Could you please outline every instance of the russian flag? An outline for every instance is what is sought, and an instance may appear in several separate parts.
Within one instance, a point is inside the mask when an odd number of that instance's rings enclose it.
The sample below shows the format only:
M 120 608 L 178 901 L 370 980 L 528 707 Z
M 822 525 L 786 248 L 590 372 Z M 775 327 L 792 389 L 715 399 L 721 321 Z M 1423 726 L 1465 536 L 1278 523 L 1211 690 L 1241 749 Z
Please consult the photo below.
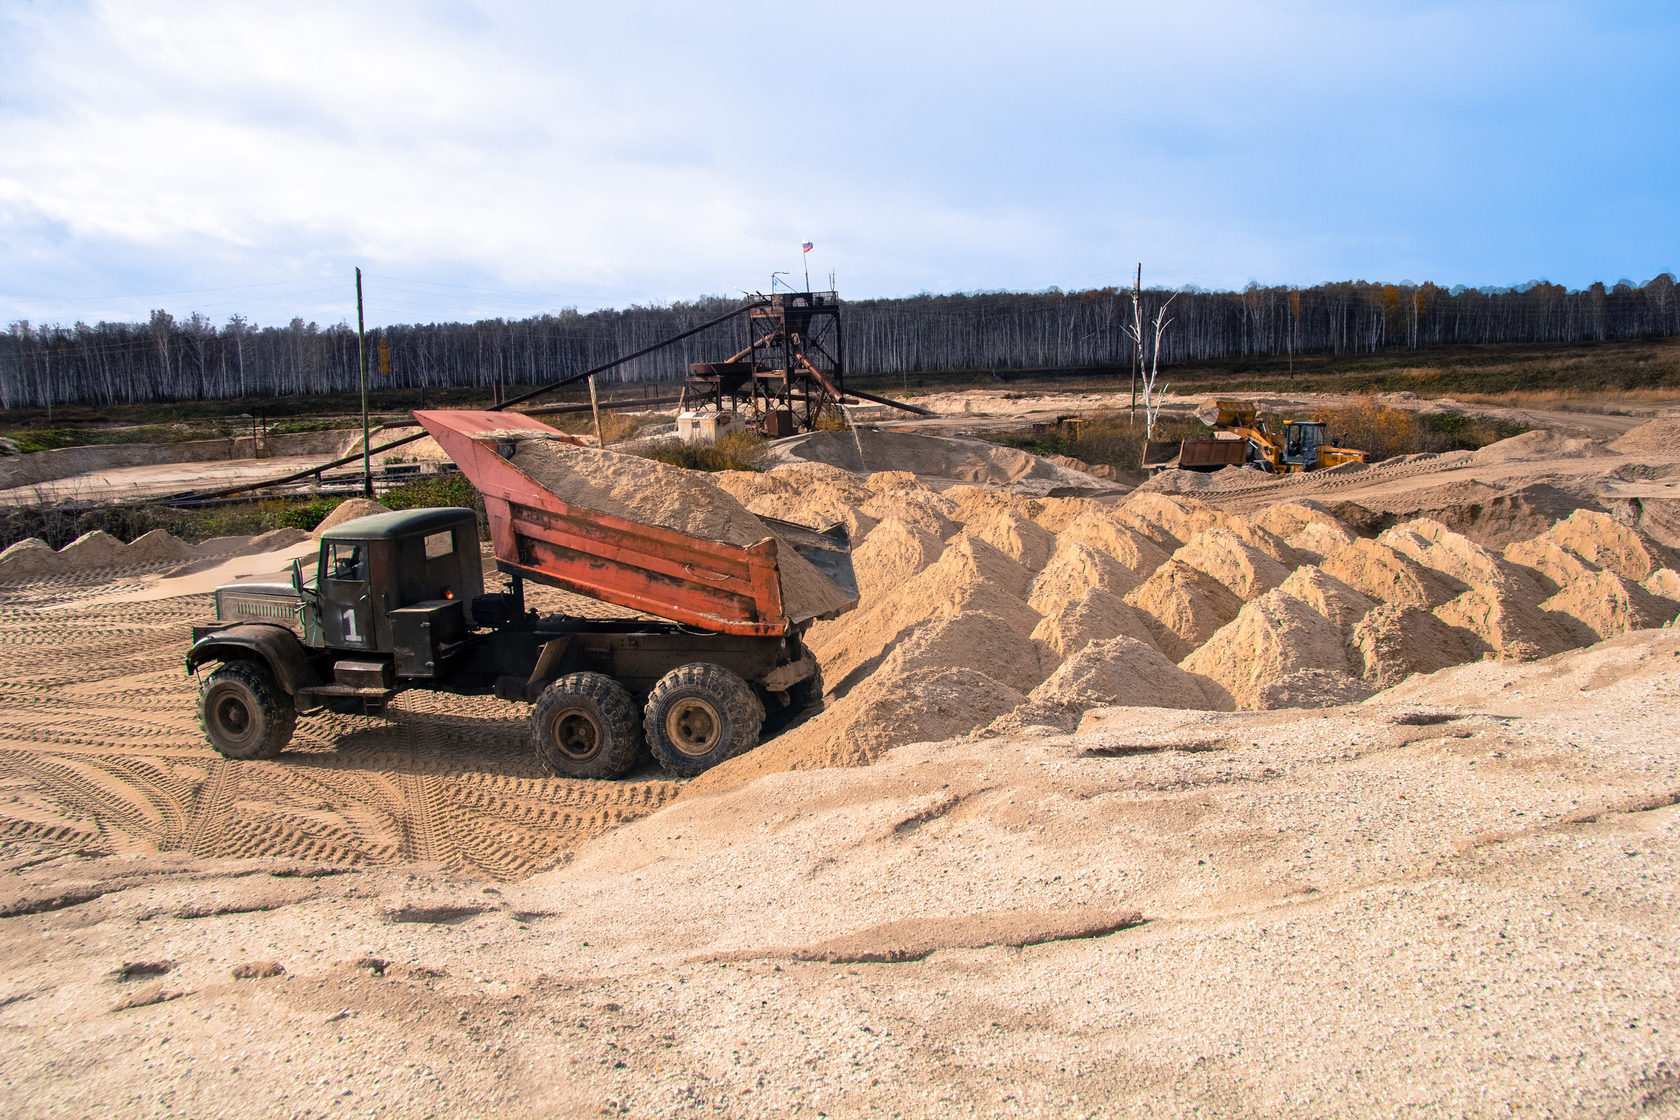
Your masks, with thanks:
M 812 242 L 808 240 L 802 242 L 802 251 L 806 253 L 810 252 L 814 247 Z

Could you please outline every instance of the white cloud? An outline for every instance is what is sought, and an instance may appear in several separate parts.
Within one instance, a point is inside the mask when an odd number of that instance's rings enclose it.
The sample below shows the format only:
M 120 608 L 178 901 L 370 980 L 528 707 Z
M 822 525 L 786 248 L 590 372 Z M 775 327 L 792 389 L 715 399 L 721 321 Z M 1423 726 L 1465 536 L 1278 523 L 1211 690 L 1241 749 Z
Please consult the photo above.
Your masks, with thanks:
M 1612 130 L 1575 134 L 1595 158 L 1578 166 L 1534 149 L 1536 136 L 1614 109 L 1619 124 L 1667 122 L 1674 106 L 1649 29 L 1606 26 L 1560 4 L 1413 5 L 1395 12 L 1336 4 L 933 4 L 794 7 L 778 4 L 101 4 L 51 7 L 0 1 L 0 251 L 0 319 L 143 313 L 165 293 L 209 288 L 191 298 L 228 309 L 251 284 L 275 284 L 258 318 L 337 317 L 337 293 L 312 308 L 284 302 L 345 279 L 353 267 L 462 286 L 388 299 L 380 313 L 399 318 L 527 311 L 535 306 L 618 304 L 764 286 L 772 268 L 799 269 L 798 240 L 815 239 L 812 268 L 837 271 L 847 295 L 1124 282 L 1138 258 L 1159 281 L 1216 285 L 1406 274 L 1477 283 L 1543 273 L 1585 283 L 1593 269 L 1648 273 L 1673 264 L 1674 233 L 1574 236 L 1566 219 L 1536 232 L 1537 209 L 1581 189 L 1612 191 L 1617 167 L 1672 176 L 1674 158 Z M 1614 71 L 1630 89 L 1557 88 L 1553 74 L 1586 84 Z M 1638 216 L 1650 203 L 1608 198 L 1594 212 Z M 1520 194 L 1477 212 L 1486 198 L 1519 185 Z M 473 288 L 533 292 L 526 303 Z

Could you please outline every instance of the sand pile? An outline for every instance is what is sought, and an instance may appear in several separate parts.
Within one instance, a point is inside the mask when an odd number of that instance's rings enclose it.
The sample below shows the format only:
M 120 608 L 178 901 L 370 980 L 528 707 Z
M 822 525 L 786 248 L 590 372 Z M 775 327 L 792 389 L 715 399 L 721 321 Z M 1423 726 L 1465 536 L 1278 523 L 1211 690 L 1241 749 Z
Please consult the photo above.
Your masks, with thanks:
M 1055 535 L 1012 509 L 993 507 L 979 512 L 969 518 L 961 518 L 967 532 L 990 543 L 1019 563 L 1030 572 L 1037 572 L 1044 567 L 1056 549 L 1057 543 Z
M 0 553 L 0 581 L 8 582 L 29 580 L 57 573 L 60 569 L 58 565 L 58 552 L 41 539 L 32 537 L 14 543 Z
M 1099 589 L 1089 589 L 1081 596 L 1048 604 L 1042 620 L 1032 632 L 1031 638 L 1044 644 L 1058 662 L 1072 656 L 1094 641 L 1122 636 L 1133 638 L 1154 647 L 1149 619 L 1119 596 Z
M 785 771 L 868 764 L 891 748 L 915 742 L 934 742 L 962 736 L 1017 708 L 1026 698 L 1019 692 L 973 669 L 922 669 L 906 675 L 881 673 L 800 726 L 744 755 L 729 760 L 686 784 L 683 797 L 731 788 L 761 775 Z
M 1575 458 L 1606 454 L 1602 441 L 1562 436 L 1549 430 L 1535 430 L 1494 442 L 1474 452 L 1470 458 L 1479 463 Z
M 1290 569 L 1228 528 L 1219 528 L 1199 533 L 1173 554 L 1173 559 L 1203 571 L 1245 601 L 1257 598 L 1281 584 L 1290 574 Z
M 1350 667 L 1341 630 L 1304 600 L 1275 589 L 1244 605 L 1236 617 L 1181 662 L 1184 670 L 1207 677 L 1221 688 L 1230 705 L 1245 708 L 1258 708 L 1261 691 L 1271 682 L 1301 670 L 1316 669 L 1346 674 Z
M 1296 570 L 1279 586 L 1279 590 L 1302 601 L 1330 622 L 1339 632 L 1348 633 L 1356 622 L 1375 606 L 1375 601 L 1359 591 L 1315 566 L 1306 566 Z
M 896 430 L 861 429 L 844 432 L 817 431 L 776 442 L 773 453 L 785 459 L 818 462 L 861 474 L 887 470 L 909 471 L 920 477 L 975 483 L 1022 486 L 1039 490 L 1060 489 L 1104 490 L 1125 489 L 1085 473 L 1060 466 L 1043 457 L 983 440 Z
M 1153 493 L 1135 493 L 1119 506 L 1120 512 L 1143 526 L 1155 526 L 1166 539 L 1157 536 L 1158 543 L 1172 543 L 1175 548 L 1182 545 L 1204 531 L 1220 527 L 1228 520 L 1228 516 L 1198 500 L 1186 497 L 1172 498 Z
M 1662 546 L 1606 516 L 1583 511 L 1500 553 L 1437 518 L 1414 518 L 1369 540 L 1329 508 L 1310 501 L 1285 503 L 1247 519 L 1192 500 L 1142 492 L 1113 507 L 1086 499 L 1032 499 L 972 484 L 937 492 L 903 471 L 841 481 L 843 497 L 881 517 L 853 551 L 863 597 L 858 612 L 811 628 L 806 638 L 830 685 L 828 709 L 776 741 L 707 775 L 705 788 L 718 788 L 769 770 L 858 763 L 912 740 L 1039 725 L 1071 729 L 1085 710 L 1102 705 L 1262 709 L 1355 703 L 1410 676 L 1482 658 L 1535 659 L 1636 627 L 1660 625 L 1680 612 L 1680 577 Z M 741 481 L 740 495 L 787 494 L 777 483 Z
M 1137 573 L 1106 552 L 1098 550 L 1082 539 L 1070 538 L 1062 541 L 1054 554 L 1034 579 L 1027 596 L 1028 605 L 1041 614 L 1048 615 L 1060 604 L 1080 599 L 1092 591 L 1101 591 L 1120 598 L 1142 582 Z
M 1057 535 L 1062 542 L 1079 541 L 1110 556 L 1137 575 L 1139 582 L 1168 559 L 1171 551 L 1179 547 L 1179 542 L 1174 542 L 1171 549 L 1167 549 L 1133 523 L 1104 510 L 1086 510 L 1078 513 Z
M 1427 673 L 1480 658 L 1486 647 L 1473 633 L 1449 625 L 1427 611 L 1414 606 L 1397 603 L 1382 603 L 1366 615 L 1353 629 L 1352 646 L 1358 657 L 1365 681 L 1377 690 L 1388 688 L 1415 673 Z
M 1602 570 L 1573 582 L 1540 605 L 1543 610 L 1550 612 L 1571 635 L 1570 646 L 1584 645 L 1634 630 L 1661 627 L 1676 617 L 1672 600 L 1657 598 L 1639 585 L 1613 572 Z
M 643 524 L 659 526 L 695 537 L 745 547 L 776 535 L 761 520 L 704 475 L 640 457 L 587 448 L 552 439 L 527 439 L 517 444 L 511 462 L 568 503 Z M 850 598 L 785 542 L 781 542 L 777 553 L 785 615 L 796 621 L 838 612 L 849 604 Z
M 1666 417 L 1651 421 L 1633 428 L 1610 443 L 1610 449 L 1625 454 L 1646 456 L 1669 457 L 1675 456 L 1680 445 L 1680 417 Z
M 1414 560 L 1377 541 L 1358 539 L 1321 564 L 1323 571 L 1379 602 L 1407 605 L 1427 610 L 1453 599 L 1462 588 L 1449 583 L 1436 573 L 1423 567 Z
M 1037 626 L 1040 617 L 1021 598 L 1030 576 L 1018 563 L 980 539 L 961 533 L 948 544 L 938 560 L 872 602 L 865 602 L 852 614 L 811 627 L 805 642 L 820 661 L 830 690 L 841 695 L 876 667 L 912 628 L 929 620 L 957 617 L 966 613 L 985 613 L 1002 620 L 1025 638 Z
M 1617 521 L 1606 514 L 1585 510 L 1578 510 L 1540 535 L 1538 541 L 1553 544 L 1574 553 L 1595 567 L 1610 570 L 1630 581 L 1643 581 L 1659 569 L 1670 566 L 1674 556 L 1634 528 Z
M 366 498 L 353 497 L 343 501 L 324 518 L 311 534 L 316 539 L 321 539 L 327 531 L 349 521 L 368 516 L 391 512 L 388 506 Z
M 14 543 L 0 554 L 0 582 L 16 582 L 118 568 L 161 567 L 192 559 L 200 555 L 202 551 L 161 529 L 154 529 L 126 544 L 100 529 L 82 535 L 58 551 L 36 537 Z
M 1099 706 L 1137 706 L 1185 709 L 1224 709 L 1230 707 L 1216 691 L 1210 692 L 1203 681 L 1173 663 L 1152 646 L 1125 636 L 1091 643 L 1062 664 L 1056 672 L 1028 695 L 1024 704 L 993 722 L 988 730 L 1004 734 L 1027 726 L 1048 725 L 1067 732 L 1075 729 L 1083 712 Z
M 852 553 L 853 568 L 860 594 L 864 601 L 871 601 L 885 594 L 936 561 L 943 552 L 944 543 L 929 533 L 894 516 L 879 523 L 864 536 L 862 543 L 855 546 Z
M 869 494 L 856 478 L 846 472 L 819 464 L 797 464 L 777 468 L 768 472 L 720 472 L 712 476 L 713 483 L 735 498 L 746 509 L 757 516 L 787 521 L 821 530 L 837 525 L 843 526 L 854 542 L 865 536 L 876 521 L 860 509 Z
M 1151 635 L 1156 646 L 1170 657 L 1181 659 L 1212 636 L 1218 629 L 1236 617 L 1243 603 L 1238 596 L 1211 575 L 1173 558 L 1157 568 L 1146 581 L 1127 595 L 1124 600 L 1147 616 Z

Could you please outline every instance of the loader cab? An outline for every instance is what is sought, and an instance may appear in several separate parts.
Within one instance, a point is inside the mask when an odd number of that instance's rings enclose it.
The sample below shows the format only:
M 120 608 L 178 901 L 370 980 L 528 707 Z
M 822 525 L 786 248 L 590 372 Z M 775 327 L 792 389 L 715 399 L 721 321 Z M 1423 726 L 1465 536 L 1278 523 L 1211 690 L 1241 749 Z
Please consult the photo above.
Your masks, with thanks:
M 324 533 L 312 574 L 299 562 L 294 569 L 294 584 L 311 613 L 308 644 L 331 649 L 392 656 L 397 677 L 435 676 L 448 646 L 467 637 L 466 606 L 484 590 L 476 515 L 468 508 L 443 508 L 385 513 L 345 522 Z
M 1325 441 L 1324 433 L 1325 423 L 1316 421 L 1289 421 L 1282 425 L 1281 437 L 1283 449 L 1283 463 L 1301 469 L 1310 469 L 1318 464 Z

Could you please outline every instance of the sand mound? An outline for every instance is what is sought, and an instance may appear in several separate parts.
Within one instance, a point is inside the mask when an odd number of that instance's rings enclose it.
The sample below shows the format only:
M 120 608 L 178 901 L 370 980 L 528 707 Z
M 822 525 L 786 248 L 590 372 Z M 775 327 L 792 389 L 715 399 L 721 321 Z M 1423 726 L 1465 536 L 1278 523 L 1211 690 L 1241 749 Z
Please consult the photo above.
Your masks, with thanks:
M 1340 525 L 1340 521 L 1322 504 L 1309 500 L 1278 503 L 1269 507 L 1250 518 L 1250 523 L 1285 540 L 1310 524 L 1321 523 Z
M 0 553 L 0 581 L 16 582 L 38 578 L 58 571 L 58 553 L 42 539 L 32 537 L 14 543 Z
M 914 488 L 883 489 L 873 494 L 861 508 L 864 514 L 878 521 L 894 518 L 915 526 L 941 540 L 948 539 L 961 529 L 949 515 L 954 511 L 953 505 L 942 496 L 919 486 Z
M 1562 436 L 1548 430 L 1535 430 L 1497 441 L 1474 452 L 1471 459 L 1479 463 L 1490 463 L 1582 457 L 1605 454 L 1604 446 L 1600 441 Z
M 1088 510 L 1078 514 L 1057 536 L 1064 546 L 1070 542 L 1082 542 L 1094 549 L 1109 555 L 1141 578 L 1157 568 L 1169 558 L 1169 552 L 1154 540 L 1106 511 Z
M 1031 638 L 1022 635 L 1014 625 L 994 615 L 976 611 L 920 624 L 904 636 L 882 663 L 876 676 L 901 677 L 925 670 L 971 669 L 1024 693 L 1043 682 L 1050 669 L 1041 665 L 1040 649 Z
M 1289 569 L 1227 528 L 1218 528 L 1197 534 L 1172 556 L 1175 560 L 1205 572 L 1245 601 L 1257 598 L 1282 583 L 1289 575 Z
M 1146 524 L 1155 526 L 1174 541 L 1176 547 L 1186 543 L 1201 532 L 1220 527 L 1228 520 L 1227 516 L 1195 498 L 1144 492 L 1131 494 L 1119 507 L 1120 511 Z
M 1606 514 L 1580 508 L 1539 536 L 1535 541 L 1555 544 L 1576 554 L 1597 567 L 1609 570 L 1632 582 L 1643 581 L 1656 571 L 1668 565 L 1668 551 L 1648 539 L 1636 529 L 1617 521 Z
M 1031 634 L 1040 617 L 1018 597 L 1027 585 L 1028 575 L 1021 566 L 984 541 L 960 534 L 934 563 L 858 611 L 831 622 L 818 623 L 806 634 L 806 643 L 822 664 L 826 680 L 833 691 L 844 692 L 877 666 L 899 640 L 914 627 L 932 619 L 957 617 L 965 613 L 986 613 L 1008 622 L 1021 636 Z
M 1037 501 L 1038 509 L 1033 518 L 1040 525 L 1053 533 L 1060 533 L 1072 522 L 1083 514 L 1092 513 L 1099 515 L 1106 513 L 1107 507 L 1100 502 L 1087 498 L 1045 498 Z
M 123 555 L 125 564 L 146 565 L 157 565 L 180 562 L 194 558 L 199 554 L 192 546 L 162 529 L 153 529 L 125 545 Z
M 1486 647 L 1474 634 L 1451 626 L 1420 607 L 1389 601 L 1374 608 L 1354 629 L 1351 642 L 1365 681 L 1377 690 L 1385 689 L 1416 673 L 1427 673 L 1479 658 Z
M 1237 615 L 1243 603 L 1235 594 L 1210 575 L 1178 560 L 1169 560 L 1153 572 L 1149 578 L 1126 596 L 1124 600 L 1148 616 L 1151 636 L 1159 649 L 1171 659 L 1181 660 Z
M 1569 630 L 1537 606 L 1538 595 L 1533 584 L 1526 581 L 1502 581 L 1476 585 L 1434 611 L 1435 616 L 1447 624 L 1473 633 L 1501 659 L 1534 660 L 1561 652 L 1574 646 Z
M 124 543 L 102 530 L 94 530 L 80 536 L 58 552 L 58 561 L 63 571 L 84 571 L 124 565 Z
M 1652 595 L 1640 586 L 1611 571 L 1598 571 L 1588 577 L 1574 581 L 1558 593 L 1540 604 L 1541 609 L 1551 613 L 1571 635 L 1571 645 L 1582 645 L 1636 630 L 1661 627 L 1676 617 L 1672 602 Z
M 1576 553 L 1549 540 L 1538 538 L 1533 540 L 1514 542 L 1505 548 L 1503 555 L 1507 562 L 1530 572 L 1537 583 L 1545 592 L 1552 593 L 1581 579 L 1589 578 L 1600 569 Z
M 1357 539 L 1320 565 L 1323 571 L 1378 601 L 1429 610 L 1455 597 L 1463 588 L 1448 583 L 1440 576 L 1384 544 L 1372 540 Z
M 860 429 L 846 432 L 813 432 L 776 443 L 774 453 L 787 458 L 825 463 L 861 474 L 890 469 L 912 472 L 918 476 L 967 482 L 1003 484 L 1039 481 L 1051 485 L 1090 487 L 1095 483 L 1091 476 L 1062 468 L 1037 455 L 982 440 L 905 431 Z
M 859 541 L 877 522 L 857 508 L 863 499 L 853 500 L 852 490 L 864 491 L 853 476 L 837 472 L 848 480 L 848 486 L 836 486 L 826 478 L 800 479 L 797 471 L 784 474 L 745 472 L 719 472 L 711 476 L 713 483 L 736 499 L 745 508 L 756 516 L 786 521 L 823 531 L 837 524 L 844 527 L 852 541 Z
M 1481 589 L 1490 594 L 1497 592 L 1514 603 L 1533 604 L 1546 594 L 1546 582 L 1531 569 L 1513 564 L 1494 552 L 1430 519 L 1417 519 L 1388 530 L 1377 539 L 1441 576 L 1446 581 L 1463 586 L 1466 590 Z
M 1124 636 L 1090 643 L 1030 694 L 1023 705 L 994 722 L 988 730 L 1006 733 L 1026 726 L 1047 725 L 1071 732 L 1085 711 L 1102 706 L 1140 706 L 1179 709 L 1220 709 L 1219 698 L 1209 696 L 1201 680 L 1171 662 L 1152 646 Z
M 1285 539 L 1286 543 L 1306 562 L 1320 563 L 1333 556 L 1357 539 L 1357 535 L 1346 526 L 1338 522 L 1315 522 L 1306 525 Z
M 775 466 L 765 473 L 770 477 L 798 488 L 813 485 L 820 485 L 854 505 L 867 501 L 871 491 L 868 480 L 860 479 L 856 474 L 824 463 L 812 462 L 794 462 Z M 915 481 L 912 474 L 909 484 L 914 485 Z M 907 472 L 892 472 L 901 476 Z
M 1268 683 L 1259 691 L 1255 705 L 1259 710 L 1327 708 L 1359 702 L 1374 694 L 1374 690 L 1364 681 L 1339 671 L 1322 669 L 1303 669 Z
M 952 506 L 951 518 L 967 527 L 971 521 L 986 517 L 1000 511 L 1009 512 L 1029 520 L 1036 520 L 1044 504 L 1042 500 L 1024 496 L 994 487 L 969 484 L 961 484 L 942 491 L 942 495 Z
M 1376 605 L 1374 601 L 1362 593 L 1316 567 L 1308 566 L 1296 570 L 1279 586 L 1278 591 L 1301 600 L 1331 623 L 1339 633 L 1345 634 Z
M 943 542 L 923 530 L 894 517 L 879 522 L 852 551 L 853 567 L 862 601 L 867 604 L 888 592 L 938 559 L 945 547 Z
M 1154 645 L 1150 632 L 1150 622 L 1143 614 L 1119 597 L 1106 591 L 1090 589 L 1082 597 L 1060 601 L 1052 605 L 1031 635 L 1033 639 L 1044 644 L 1058 663 L 1076 654 L 1092 641 L 1124 636 Z
M 1066 539 L 1032 582 L 1027 599 L 1029 605 L 1041 614 L 1049 615 L 1058 605 L 1080 599 L 1092 591 L 1101 591 L 1122 597 L 1141 583 L 1138 574 L 1106 552 L 1100 551 L 1081 539 Z
M 976 514 L 965 522 L 966 532 L 988 542 L 1019 563 L 1030 572 L 1037 572 L 1043 568 L 1056 549 L 1057 539 L 1053 534 L 1012 509 L 994 506 Z
M 1649 456 L 1673 457 L 1680 446 L 1680 418 L 1665 417 L 1642 424 L 1630 430 L 1611 442 L 1609 446 L 1612 450 L 1625 454 Z
M 388 507 L 376 501 L 359 497 L 353 497 L 345 500 L 337 506 L 316 526 L 311 535 L 316 539 L 320 539 L 329 530 L 348 521 L 392 511 Z
M 1324 615 L 1299 598 L 1276 589 L 1246 604 L 1233 620 L 1180 662 L 1184 670 L 1205 676 L 1221 687 L 1239 709 L 1259 708 L 1261 695 L 1268 684 L 1299 670 L 1316 669 L 1346 673 L 1350 666 L 1340 630 Z
M 528 439 L 518 443 L 511 462 L 566 502 L 642 524 L 659 526 L 696 537 L 744 547 L 775 535 L 761 520 L 701 474 L 640 457 L 582 447 L 551 439 Z M 849 597 L 783 541 L 777 552 L 785 614 L 796 621 L 844 610 Z
M 1664 568 L 1654 573 L 1643 582 L 1642 587 L 1651 595 L 1672 601 L 1680 606 L 1680 571 L 1670 568 Z
M 761 775 L 783 771 L 866 765 L 894 747 L 915 742 L 941 741 L 963 735 L 1018 707 L 1026 699 L 1020 692 L 971 669 L 923 669 L 903 675 L 878 674 L 847 696 L 830 704 L 822 713 L 763 746 L 720 765 L 685 784 L 681 797 L 733 788 Z

